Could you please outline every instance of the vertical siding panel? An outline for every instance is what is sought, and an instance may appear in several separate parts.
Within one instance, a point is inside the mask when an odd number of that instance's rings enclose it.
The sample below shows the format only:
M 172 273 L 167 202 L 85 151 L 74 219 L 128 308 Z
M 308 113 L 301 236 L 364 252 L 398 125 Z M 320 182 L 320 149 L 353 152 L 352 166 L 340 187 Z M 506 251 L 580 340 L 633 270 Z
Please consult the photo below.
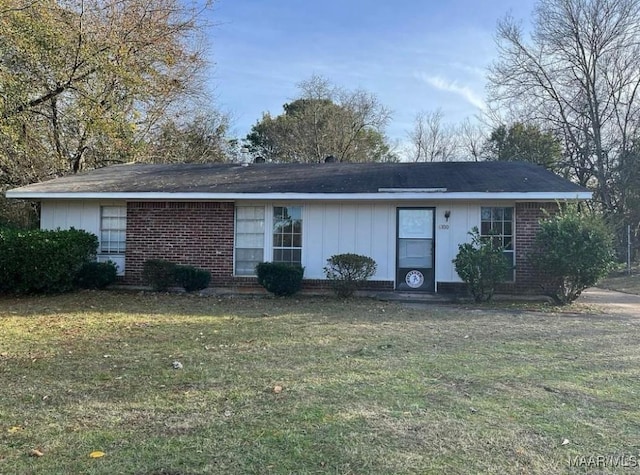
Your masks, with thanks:
M 40 225 L 41 229 L 54 229 L 53 224 L 54 224 L 55 204 L 54 202 L 43 200 L 41 204 Z
M 339 234 L 339 253 L 352 253 L 356 252 L 356 242 L 357 218 L 356 207 L 352 204 L 343 204 L 339 206 L 340 233 Z
M 355 247 L 358 251 L 359 254 L 365 255 L 371 257 L 373 253 L 372 244 L 373 229 L 372 228 L 373 218 L 372 220 L 373 209 L 372 205 L 365 205 L 361 204 L 356 206 L 356 210 Z
M 305 268 L 305 278 L 322 278 L 323 257 L 324 253 L 323 246 L 323 222 L 325 218 L 325 207 L 321 204 L 309 204 L 305 206 L 307 210 L 305 217 L 306 219 L 303 223 L 303 236 L 304 242 L 303 247 L 303 251 L 305 258 L 303 265 Z

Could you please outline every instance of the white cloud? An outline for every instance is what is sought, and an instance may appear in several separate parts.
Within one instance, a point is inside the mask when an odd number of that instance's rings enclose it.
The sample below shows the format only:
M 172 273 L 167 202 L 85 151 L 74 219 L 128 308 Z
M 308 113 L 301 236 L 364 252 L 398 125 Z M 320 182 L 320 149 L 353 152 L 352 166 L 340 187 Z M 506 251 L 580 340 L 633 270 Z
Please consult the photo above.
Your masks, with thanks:
M 451 81 L 439 76 L 428 76 L 420 73 L 419 78 L 436 89 L 458 95 L 477 108 L 483 110 L 486 108 L 486 104 L 482 98 L 468 86 L 460 85 L 455 81 Z

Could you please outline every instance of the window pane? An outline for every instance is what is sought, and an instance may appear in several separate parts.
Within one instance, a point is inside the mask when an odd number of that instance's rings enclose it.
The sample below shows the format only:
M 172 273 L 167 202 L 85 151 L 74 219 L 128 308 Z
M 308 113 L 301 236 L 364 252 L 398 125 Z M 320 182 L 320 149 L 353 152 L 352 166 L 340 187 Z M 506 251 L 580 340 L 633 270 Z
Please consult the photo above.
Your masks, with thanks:
M 433 213 L 431 210 L 421 209 L 401 209 L 399 212 L 398 238 L 408 238 L 427 239 L 432 237 L 433 229 Z
M 512 238 L 508 237 L 505 237 L 504 240 L 504 245 L 505 249 L 509 250 L 513 250 L 513 242 Z
M 239 260 L 248 261 L 252 261 L 261 262 L 263 259 L 263 248 L 254 248 L 252 249 L 248 248 L 246 249 L 237 249 L 236 255 Z
M 504 217 L 505 221 L 512 221 L 513 219 L 513 208 L 509 207 L 505 208 L 504 209 Z
M 495 207 L 497 208 L 492 208 L 492 220 L 495 221 L 502 221 L 504 216 L 504 209 L 499 207 Z
M 99 252 L 105 254 L 124 254 L 126 246 L 126 207 L 122 206 L 101 206 L 100 235 L 100 248 Z
M 236 208 L 235 269 L 235 275 L 255 275 L 255 267 L 259 262 L 263 262 L 264 228 L 264 206 L 241 206 Z
M 508 236 L 510 236 L 513 234 L 512 231 L 512 223 L 510 222 L 505 222 L 504 225 L 504 234 Z
M 409 268 L 414 267 L 431 268 L 432 266 L 432 239 L 401 239 L 399 240 L 398 259 L 398 265 L 402 268 Z
M 481 230 L 480 232 L 482 236 L 486 236 L 490 234 L 491 223 L 489 222 L 482 222 L 481 225 Z
M 256 233 L 238 234 L 236 241 L 236 248 L 262 248 L 264 242 L 264 238 L 263 234 Z
M 302 211 L 301 207 L 297 206 L 292 206 L 294 207 L 288 207 L 289 217 L 292 219 L 297 220 L 301 220 L 302 218 Z
M 286 215 L 286 208 L 284 207 L 274 207 L 274 221 L 283 219 Z
M 482 207 L 481 210 L 481 220 L 484 221 L 490 221 L 491 219 L 491 208 L 487 207 Z
M 302 207 L 298 206 L 279 206 L 274 207 L 273 236 L 273 261 L 297 264 L 301 264 L 302 228 Z
M 505 276 L 505 280 L 513 282 L 515 279 L 514 256 L 514 252 L 512 251 L 504 251 L 504 255 L 505 259 L 509 265 L 510 267 Z
M 262 233 L 264 230 L 264 222 L 256 220 L 243 220 L 237 222 L 236 227 L 236 233 Z

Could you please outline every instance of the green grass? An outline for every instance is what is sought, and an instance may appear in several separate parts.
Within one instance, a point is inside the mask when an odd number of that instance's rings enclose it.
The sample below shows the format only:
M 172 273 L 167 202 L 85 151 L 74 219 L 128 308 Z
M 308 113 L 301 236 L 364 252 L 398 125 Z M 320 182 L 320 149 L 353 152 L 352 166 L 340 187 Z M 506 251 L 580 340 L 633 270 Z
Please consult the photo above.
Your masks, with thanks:
M 639 319 L 599 314 L 596 307 L 543 308 L 450 306 L 413 308 L 368 300 L 298 299 L 222 299 L 185 296 L 103 292 L 84 292 L 60 296 L 0 299 L 0 474 L 81 474 L 316 473 L 351 474 L 434 473 L 585 473 L 585 468 L 569 468 L 569 460 L 574 457 L 640 453 L 640 347 L 637 340 Z M 88 455 L 97 449 L 107 455 L 95 460 Z M 41 450 L 42 457 L 29 456 L 31 449 Z M 172 369 L 174 360 L 183 363 L 183 369 Z

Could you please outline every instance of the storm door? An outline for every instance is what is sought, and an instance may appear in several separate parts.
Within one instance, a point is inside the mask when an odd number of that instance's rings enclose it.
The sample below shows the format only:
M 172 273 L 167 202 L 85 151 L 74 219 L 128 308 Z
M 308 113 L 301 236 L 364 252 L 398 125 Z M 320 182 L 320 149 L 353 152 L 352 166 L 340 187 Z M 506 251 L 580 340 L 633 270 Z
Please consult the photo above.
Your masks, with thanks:
M 397 254 L 396 277 L 396 289 L 404 291 L 424 291 L 433 292 L 435 288 L 434 257 L 434 208 L 397 208 Z

